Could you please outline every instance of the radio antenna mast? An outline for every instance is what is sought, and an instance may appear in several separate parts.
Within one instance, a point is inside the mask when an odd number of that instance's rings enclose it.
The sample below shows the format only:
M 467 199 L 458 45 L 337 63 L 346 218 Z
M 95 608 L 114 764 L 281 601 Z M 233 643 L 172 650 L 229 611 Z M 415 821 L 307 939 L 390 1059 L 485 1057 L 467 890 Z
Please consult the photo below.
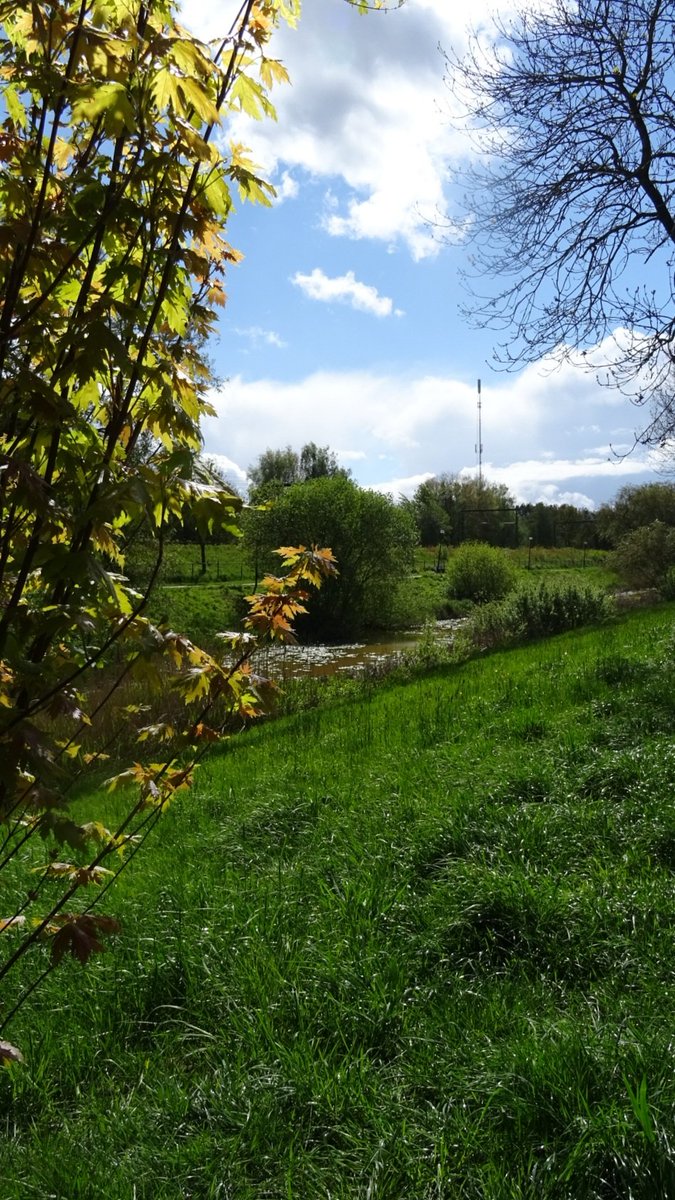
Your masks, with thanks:
M 479 377 L 477 381 L 477 423 L 478 439 L 475 448 L 478 460 L 478 482 L 479 488 L 482 488 L 482 457 L 483 453 L 482 434 L 482 412 L 481 389 L 481 381 Z

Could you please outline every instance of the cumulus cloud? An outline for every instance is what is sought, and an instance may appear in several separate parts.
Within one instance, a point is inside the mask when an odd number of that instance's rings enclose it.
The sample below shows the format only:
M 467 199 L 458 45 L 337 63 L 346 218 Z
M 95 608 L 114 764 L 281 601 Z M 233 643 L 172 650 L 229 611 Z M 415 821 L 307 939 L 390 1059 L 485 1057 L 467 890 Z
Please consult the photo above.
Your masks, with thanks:
M 309 274 L 304 274 L 297 271 L 290 281 L 297 286 L 311 299 L 321 302 L 340 302 L 347 303 L 357 310 L 367 312 L 378 317 L 384 317 L 392 315 L 403 316 L 402 310 L 394 308 L 392 299 L 379 294 L 376 288 L 356 279 L 353 271 L 349 271 L 344 275 L 330 278 L 320 268 L 316 268 Z
M 248 340 L 254 348 L 263 344 L 278 348 L 285 348 L 287 344 L 278 333 L 272 330 L 266 330 L 258 325 L 243 327 L 235 327 L 234 332 L 239 336 Z
M 273 181 L 276 192 L 275 204 L 279 204 L 288 199 L 293 199 L 298 195 L 299 189 L 298 181 L 287 171 L 283 171 L 280 178 Z
M 370 485 L 370 489 L 384 495 L 391 495 L 396 499 L 400 497 L 411 499 L 419 486 L 433 477 L 433 472 L 423 472 L 411 476 L 401 477 Z
M 219 415 L 203 422 L 206 450 L 223 453 L 239 464 L 250 464 L 268 446 L 301 445 L 311 439 L 321 445 L 349 447 L 341 456 L 360 483 L 388 492 L 409 494 L 423 478 L 439 473 L 476 473 L 476 383 L 445 375 L 388 373 L 374 370 L 318 371 L 294 381 L 233 378 L 212 398 Z M 658 468 L 657 454 L 641 452 L 619 461 L 608 448 L 617 443 L 617 432 L 639 416 L 624 397 L 612 398 L 587 375 L 566 365 L 551 375 L 528 367 L 520 376 L 483 383 L 482 406 L 485 477 L 506 484 L 521 502 L 574 492 L 592 500 L 612 495 L 626 480 L 644 478 Z M 578 412 L 601 430 L 603 451 L 588 453 L 587 432 L 578 430 Z
M 465 149 L 463 134 L 449 124 L 448 96 L 443 84 L 444 61 L 438 46 L 461 48 L 466 41 L 466 19 L 461 7 L 444 0 L 413 0 L 395 13 L 370 14 L 366 19 L 340 0 L 314 0 L 307 4 L 297 30 L 280 29 L 272 45 L 272 55 L 282 58 L 289 71 L 293 86 L 276 89 L 274 99 L 279 118 L 277 124 L 237 116 L 230 133 L 252 149 L 254 159 L 271 175 L 300 168 L 315 178 L 339 179 L 343 186 L 337 209 L 328 209 L 323 217 L 326 230 L 335 236 L 375 239 L 390 244 L 404 243 L 416 260 L 437 254 L 440 247 L 427 222 L 445 210 L 450 159 Z M 221 34 L 236 10 L 232 0 L 193 0 L 183 8 L 183 20 L 204 38 Z M 471 20 L 478 23 L 488 15 L 491 0 L 472 0 Z
M 218 453 L 206 453 L 208 460 L 213 462 L 220 471 L 231 486 L 238 491 L 244 490 L 248 483 L 247 473 L 238 464 L 233 461 L 226 455 Z
M 619 465 L 616 460 L 592 456 L 575 459 L 560 458 L 553 460 L 548 458 L 523 460 L 499 466 L 492 463 L 484 463 L 483 470 L 486 477 L 497 483 L 505 483 L 514 490 L 553 484 L 557 481 L 566 481 L 578 478 L 601 477 L 616 478 L 618 472 L 624 475 L 639 475 L 650 469 L 650 462 L 643 457 L 626 460 Z

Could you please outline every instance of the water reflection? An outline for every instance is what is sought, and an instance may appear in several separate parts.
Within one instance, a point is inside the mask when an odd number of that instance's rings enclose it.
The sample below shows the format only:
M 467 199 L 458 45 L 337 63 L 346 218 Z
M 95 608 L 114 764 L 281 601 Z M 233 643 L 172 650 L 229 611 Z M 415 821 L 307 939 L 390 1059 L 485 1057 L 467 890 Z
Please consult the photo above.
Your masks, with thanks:
M 400 658 L 415 647 L 422 636 L 422 628 L 395 632 L 384 641 L 380 635 L 354 643 L 283 646 L 271 646 L 256 655 L 256 671 L 279 680 L 340 674 L 356 676 L 375 670 L 389 660 Z M 451 642 L 455 631 L 462 623 L 461 619 L 437 621 L 434 625 L 434 631 L 440 642 Z

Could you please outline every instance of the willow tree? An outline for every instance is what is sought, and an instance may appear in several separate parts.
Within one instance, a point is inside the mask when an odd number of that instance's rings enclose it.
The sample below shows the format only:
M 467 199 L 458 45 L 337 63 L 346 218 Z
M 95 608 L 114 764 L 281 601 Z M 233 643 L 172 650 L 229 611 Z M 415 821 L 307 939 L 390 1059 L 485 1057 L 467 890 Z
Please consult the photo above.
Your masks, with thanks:
M 235 528 L 239 500 L 226 487 L 196 483 L 192 465 L 200 446 L 199 420 L 209 410 L 205 344 L 225 295 L 225 272 L 239 257 L 225 236 L 234 198 L 269 204 L 274 189 L 257 173 L 244 148 L 227 140 L 228 115 L 243 111 L 257 118 L 274 116 L 269 90 L 287 71 L 267 50 L 278 22 L 296 23 L 300 0 L 246 0 L 220 44 L 205 44 L 178 25 L 173 0 L 39 0 L 25 4 L 4 1 L 0 6 L 0 532 L 0 930 L 1 1027 L 36 980 L 13 969 L 34 948 L 37 976 L 68 953 L 84 962 L 116 925 L 88 897 L 103 892 L 146 837 L 173 795 L 187 786 L 203 749 L 233 723 L 258 713 L 261 699 L 248 667 L 250 637 L 231 636 L 224 658 L 212 658 L 173 630 L 154 627 L 142 613 L 161 560 L 166 523 L 189 510 L 200 529 Z M 117 726 L 138 727 L 133 766 L 117 774 L 131 788 L 125 814 L 111 830 L 95 819 L 81 824 L 69 810 L 69 798 L 105 758 L 101 718 L 114 745 Z M 307 587 L 333 568 L 329 552 L 286 550 L 286 572 L 253 601 L 248 623 L 251 632 L 285 636 Z M 158 716 L 148 728 L 136 712 L 114 706 L 123 684 L 142 668 L 187 706 L 179 720 Z M 124 577 L 125 547 L 143 527 L 155 537 L 156 566 L 142 595 Z M 19 1056 L 11 1044 L 0 1041 L 0 1059 Z M 139 442 L 151 438 L 154 452 L 138 454 Z

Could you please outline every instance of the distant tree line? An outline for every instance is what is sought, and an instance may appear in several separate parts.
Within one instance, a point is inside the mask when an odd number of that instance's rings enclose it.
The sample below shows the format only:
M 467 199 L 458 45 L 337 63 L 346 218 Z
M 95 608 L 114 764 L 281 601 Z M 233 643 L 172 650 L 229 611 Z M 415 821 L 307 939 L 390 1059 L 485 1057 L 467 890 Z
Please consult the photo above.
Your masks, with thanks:
M 656 522 L 675 529 L 675 483 L 666 480 L 622 487 L 614 499 L 594 511 L 574 504 L 518 503 L 506 486 L 485 479 L 465 478 L 447 473 L 430 478 L 418 486 L 412 498 L 378 498 L 405 515 L 406 542 L 412 528 L 414 540 L 421 546 L 456 546 L 468 541 L 480 541 L 496 547 L 515 548 L 531 543 L 540 547 L 616 549 L 625 537 Z M 268 529 L 274 525 L 281 540 L 310 535 L 290 532 L 298 523 L 289 522 L 289 533 L 283 534 L 283 519 L 256 517 L 255 506 L 273 504 L 283 515 L 298 507 L 298 493 L 294 492 L 293 505 L 279 504 L 286 492 L 321 480 L 346 481 L 352 490 L 335 488 L 335 494 L 374 493 L 358 487 L 348 469 L 340 466 L 336 452 L 308 441 L 298 452 L 290 446 L 265 450 L 249 468 L 249 500 L 255 511 L 242 522 L 251 553 L 259 562 L 268 545 Z M 173 522 L 172 535 L 176 540 L 199 542 L 205 556 L 205 542 L 232 541 L 232 535 L 220 531 L 205 539 L 189 516 Z M 197 458 L 192 472 L 196 481 L 235 489 L 211 459 Z M 302 510 L 307 514 L 314 505 L 321 507 L 330 488 L 303 495 Z M 308 530 L 318 524 L 306 517 Z
M 675 528 L 675 484 L 666 481 L 622 487 L 612 502 L 603 505 L 596 511 L 570 504 L 518 504 L 505 485 L 444 474 L 428 480 L 418 487 L 412 499 L 401 501 L 413 516 L 422 546 L 457 545 L 467 541 L 479 541 L 506 548 L 527 544 L 530 538 L 536 546 L 615 549 L 626 535 L 657 521 Z
M 628 585 L 663 587 L 671 566 L 675 573 L 675 483 L 666 481 L 621 487 L 615 498 L 595 511 L 571 504 L 518 503 L 504 484 L 443 473 L 422 483 L 411 498 L 394 499 L 359 486 L 329 447 L 308 442 L 298 451 L 291 446 L 266 450 L 249 469 L 249 505 L 242 515 L 243 542 L 254 572 L 256 588 L 262 576 L 277 569 L 272 551 L 280 544 L 329 545 L 338 559 L 339 577 L 328 582 L 300 626 L 305 635 L 329 639 L 353 635 L 368 627 L 388 627 L 396 611 L 400 585 L 412 571 L 415 546 L 438 547 L 438 566 L 451 548 L 478 542 L 502 550 L 531 545 L 546 548 L 605 549 L 614 551 L 616 570 Z M 199 542 L 203 569 L 206 573 L 208 543 L 230 538 L 228 532 L 207 536 L 188 518 L 175 523 L 173 538 Z M 226 484 L 214 462 L 197 459 L 192 473 L 197 484 Z
M 515 548 L 532 540 L 535 545 L 546 547 L 560 547 L 605 546 L 605 540 L 594 512 L 572 505 L 518 504 L 505 485 L 445 474 L 426 481 L 418 487 L 412 499 L 403 502 L 413 515 L 422 545 L 458 545 L 468 541 L 478 541 L 504 548 Z

